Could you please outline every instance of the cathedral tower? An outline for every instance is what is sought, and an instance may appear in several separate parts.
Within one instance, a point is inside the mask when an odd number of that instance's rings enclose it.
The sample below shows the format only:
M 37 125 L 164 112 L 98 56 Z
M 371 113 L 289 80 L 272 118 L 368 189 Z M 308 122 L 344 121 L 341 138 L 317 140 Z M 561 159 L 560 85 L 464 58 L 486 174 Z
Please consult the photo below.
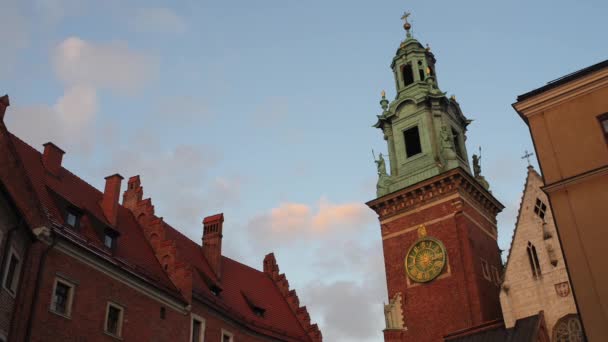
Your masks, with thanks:
M 378 171 L 377 198 L 367 203 L 379 216 L 383 246 L 389 302 L 385 307 L 386 328 L 384 332 L 385 341 L 443 341 L 443 336 L 455 331 L 472 327 L 501 317 L 499 298 L 499 272 L 502 268 L 497 239 L 496 215 L 504 208 L 489 192 L 489 185 L 481 175 L 480 156 L 473 155 L 474 171 L 471 175 L 465 142 L 467 125 L 471 122 L 463 114 L 457 101 L 440 90 L 435 66 L 436 60 L 429 47 L 424 47 L 411 35 L 407 12 L 403 17 L 405 21 L 406 39 L 401 43 L 391 64 L 396 83 L 396 97 L 390 104 L 383 91 L 380 103 L 382 110 L 374 127 L 381 129 L 387 142 L 390 167 L 388 172 L 382 154 L 377 161 Z

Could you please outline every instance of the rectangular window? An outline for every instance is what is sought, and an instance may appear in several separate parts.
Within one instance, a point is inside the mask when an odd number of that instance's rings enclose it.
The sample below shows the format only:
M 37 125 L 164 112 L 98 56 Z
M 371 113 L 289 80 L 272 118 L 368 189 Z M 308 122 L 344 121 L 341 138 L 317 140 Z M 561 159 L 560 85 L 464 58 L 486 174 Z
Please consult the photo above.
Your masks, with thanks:
M 232 333 L 229 332 L 222 329 L 222 338 L 221 342 L 234 342 L 234 338 Z
M 6 290 L 13 295 L 15 295 L 17 290 L 20 271 L 21 265 L 20 260 L 15 250 L 11 248 L 7 262 L 5 266 L 5 272 L 3 281 L 3 285 Z
M 461 145 L 460 141 L 460 137 L 457 131 L 453 128 L 452 129 L 451 127 L 454 146 L 455 151 L 460 158 L 464 159 Z
M 491 266 L 494 278 L 494 281 L 496 285 L 500 285 L 501 283 L 501 278 L 500 274 L 498 270 L 495 266 Z
M 117 337 L 121 337 L 122 333 L 122 326 L 124 310 L 122 307 L 113 303 L 108 303 L 107 307 L 106 316 L 105 328 L 105 332 L 109 334 Z
M 197 316 L 193 316 L 192 318 L 191 335 L 191 342 L 204 342 L 205 320 Z
M 70 226 L 75 227 L 76 225 L 77 220 L 76 216 L 72 213 L 68 212 L 67 214 L 66 223 Z
M 490 269 L 488 264 L 486 260 L 482 259 L 481 258 L 481 263 L 482 267 L 483 277 L 487 280 L 492 281 L 492 278 L 490 273 Z
M 605 138 L 607 145 L 608 143 L 608 113 L 606 113 L 599 116 L 598 117 L 599 122 Z
M 104 244 L 106 248 L 112 249 L 114 244 L 114 237 L 106 233 L 104 237 Z
M 73 300 L 74 285 L 60 279 L 56 279 L 55 281 L 52 300 L 51 303 L 51 311 L 58 314 L 68 317 L 70 317 L 71 313 L 72 300 Z
M 65 223 L 69 226 L 73 228 L 79 228 L 79 224 L 81 213 L 78 209 L 70 206 L 69 205 L 66 209 Z
M 534 210 L 535 214 L 544 220 L 546 212 L 547 207 L 541 200 L 537 198 Z
M 404 131 L 404 139 L 407 159 L 421 153 L 422 151 L 418 126 L 415 126 L 411 128 Z

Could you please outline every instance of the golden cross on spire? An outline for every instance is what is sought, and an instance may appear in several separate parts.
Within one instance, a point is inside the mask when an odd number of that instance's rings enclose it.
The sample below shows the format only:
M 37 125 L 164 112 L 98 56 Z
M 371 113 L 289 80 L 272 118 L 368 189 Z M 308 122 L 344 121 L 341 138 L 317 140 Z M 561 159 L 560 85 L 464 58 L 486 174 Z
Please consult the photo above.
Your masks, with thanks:
M 408 23 L 408 18 L 411 14 L 411 12 L 409 12 L 405 11 L 402 17 L 400 18 L 406 22 L 404 23 Z

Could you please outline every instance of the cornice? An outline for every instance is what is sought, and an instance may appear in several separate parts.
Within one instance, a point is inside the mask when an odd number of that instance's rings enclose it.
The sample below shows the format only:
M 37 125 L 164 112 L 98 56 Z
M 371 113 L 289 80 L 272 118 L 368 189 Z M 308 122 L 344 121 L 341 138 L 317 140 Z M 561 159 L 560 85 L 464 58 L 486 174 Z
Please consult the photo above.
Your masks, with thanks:
M 505 207 L 496 199 L 462 168 L 458 167 L 431 178 L 405 188 L 368 202 L 366 204 L 379 215 L 381 221 L 388 219 L 396 215 L 412 210 L 428 203 L 435 202 L 439 199 L 459 191 L 468 197 L 474 199 L 478 206 L 490 216 L 494 217 Z
M 582 173 L 550 184 L 543 187 L 542 186 L 542 190 L 549 194 L 566 188 L 571 185 L 577 184 L 590 178 L 608 175 L 608 165 L 604 165 L 604 166 Z
M 514 109 L 521 115 L 526 122 L 529 117 L 547 110 L 573 98 L 585 95 L 604 87 L 608 87 L 608 67 L 580 78 L 576 79 L 552 89 L 513 104 Z

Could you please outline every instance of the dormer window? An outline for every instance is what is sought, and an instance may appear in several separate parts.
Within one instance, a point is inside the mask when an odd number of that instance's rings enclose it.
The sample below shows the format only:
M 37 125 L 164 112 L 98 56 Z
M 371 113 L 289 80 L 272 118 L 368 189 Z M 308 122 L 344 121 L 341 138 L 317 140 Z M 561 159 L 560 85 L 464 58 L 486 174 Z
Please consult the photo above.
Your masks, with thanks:
M 219 286 L 213 285 L 211 285 L 210 288 L 210 290 L 214 296 L 219 296 L 222 290 Z
M 113 251 L 116 247 L 117 239 L 118 235 L 115 231 L 108 229 L 106 229 L 104 233 L 104 237 L 103 242 L 105 247 Z
M 264 314 L 266 310 L 262 308 L 257 307 L 253 307 L 252 310 L 256 316 L 260 317 L 264 317 Z
M 80 214 L 75 210 L 68 208 L 66 211 L 65 222 L 67 225 L 73 228 L 78 228 L 80 219 Z
M 264 317 L 266 309 L 262 307 L 262 303 L 258 300 L 254 300 L 251 296 L 247 295 L 245 292 L 241 291 L 241 293 L 246 302 L 252 311 L 254 315 L 255 315 L 259 317 Z

